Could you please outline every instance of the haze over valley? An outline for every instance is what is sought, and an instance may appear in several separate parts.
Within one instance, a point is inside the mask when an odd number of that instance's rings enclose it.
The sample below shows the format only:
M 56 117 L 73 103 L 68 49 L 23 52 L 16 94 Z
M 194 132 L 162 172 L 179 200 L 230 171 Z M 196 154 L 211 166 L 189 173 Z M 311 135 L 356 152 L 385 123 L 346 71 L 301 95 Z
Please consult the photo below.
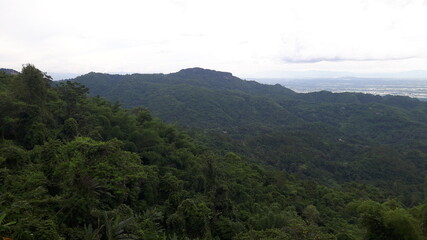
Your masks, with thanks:
M 338 93 L 343 92 L 356 92 L 367 93 L 375 95 L 394 95 L 407 96 L 419 99 L 423 101 L 427 101 L 427 79 L 407 79 L 385 78 L 368 78 L 346 77 L 340 77 L 338 78 L 329 78 L 281 79 L 277 78 L 271 79 L 265 79 L 259 78 L 253 80 L 263 83 L 274 84 L 280 84 L 289 88 L 297 92 L 304 93 L 320 91 L 329 91 Z

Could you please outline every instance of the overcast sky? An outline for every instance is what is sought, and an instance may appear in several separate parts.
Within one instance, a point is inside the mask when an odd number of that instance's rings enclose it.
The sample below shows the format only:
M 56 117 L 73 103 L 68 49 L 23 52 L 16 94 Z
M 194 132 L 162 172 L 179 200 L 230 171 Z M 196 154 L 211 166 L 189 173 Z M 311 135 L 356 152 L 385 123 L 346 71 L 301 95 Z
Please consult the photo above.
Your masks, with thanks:
M 32 63 L 43 71 L 68 73 L 107 72 L 160 72 L 167 73 L 190 67 L 200 67 L 230 72 L 239 77 L 282 77 L 288 71 L 307 71 L 314 70 L 364 73 L 369 72 L 394 72 L 416 70 L 427 70 L 427 0 L 261 0 L 257 1 L 245 0 L 114 0 L 0 0 L 0 67 L 20 69 L 23 63 Z

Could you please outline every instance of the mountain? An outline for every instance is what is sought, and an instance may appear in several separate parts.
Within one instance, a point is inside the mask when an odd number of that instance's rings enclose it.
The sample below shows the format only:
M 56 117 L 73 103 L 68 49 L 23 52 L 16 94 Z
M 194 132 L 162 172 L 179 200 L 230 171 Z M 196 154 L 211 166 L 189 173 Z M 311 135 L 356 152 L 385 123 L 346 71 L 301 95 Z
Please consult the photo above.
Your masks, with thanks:
M 0 72 L 7 73 L 5 74 L 16 75 L 20 73 L 17 71 L 12 69 L 0 68 Z
M 261 166 L 249 163 L 232 152 L 221 155 L 191 139 L 188 135 L 174 127 L 152 117 L 149 112 L 140 108 L 129 112 L 100 98 L 87 97 L 87 89 L 77 84 L 69 82 L 51 87 L 49 78 L 32 65 L 25 65 L 19 78 L 0 73 L 0 154 L 0 232 L 1 239 L 145 239 L 159 240 L 170 239 L 245 239 L 255 228 L 258 234 L 269 236 L 268 231 L 275 231 L 286 239 L 301 234 L 295 229 L 298 225 L 307 232 L 307 239 L 328 240 L 336 234 L 349 232 L 354 227 L 344 219 L 346 228 L 342 227 L 332 234 L 322 227 L 312 225 L 300 216 L 306 206 L 316 204 L 316 199 L 302 192 L 294 195 L 306 200 L 296 202 L 287 196 L 287 188 L 305 188 L 306 183 L 294 179 L 282 172 L 269 171 Z M 346 199 L 352 199 L 358 195 L 346 190 Z M 271 217 L 280 219 L 270 223 L 266 220 Z M 381 198 L 381 194 L 368 194 L 374 198 Z M 331 206 L 329 210 L 338 213 L 338 209 Z M 324 222 L 331 222 L 333 218 L 325 217 Z M 316 184 L 319 189 L 325 189 L 322 185 Z M 318 211 L 315 207 L 309 206 L 312 211 Z M 288 183 L 279 185 L 280 180 Z M 275 198 L 266 199 L 269 194 Z
M 358 93 L 333 93 L 325 91 L 303 94 L 299 94 L 279 85 L 267 85 L 240 79 L 228 73 L 198 68 L 192 68 L 169 74 L 147 74 L 115 75 L 96 73 L 90 73 L 71 80 L 86 85 L 93 96 L 99 95 L 113 102 L 118 101 L 126 108 L 143 107 L 148 108 L 154 115 L 168 122 L 192 129 L 201 129 L 192 132 L 199 140 L 221 152 L 233 151 L 252 161 L 265 164 L 294 173 L 305 178 L 312 179 L 330 185 L 347 182 L 366 182 L 385 189 L 392 195 L 400 198 L 407 204 L 413 204 L 422 198 L 422 187 L 427 169 L 427 104 L 408 97 L 394 96 L 380 96 Z
M 147 74 L 115 75 L 96 73 L 90 73 L 76 78 L 71 81 L 82 83 L 88 87 L 92 96 L 100 95 L 111 101 L 119 101 L 126 109 L 141 106 L 148 108 L 153 114 L 167 121 L 186 126 L 205 128 L 234 127 L 256 123 L 268 124 L 267 119 L 269 115 L 275 115 L 274 124 L 285 124 L 297 120 L 291 118 L 289 113 L 269 98 L 276 96 L 293 95 L 294 92 L 279 85 L 263 85 L 253 81 L 245 81 L 238 78 L 229 73 L 197 68 L 192 68 L 169 74 Z
M 226 100 L 236 100 L 234 93 L 249 99 L 261 98 L 277 106 L 299 122 L 282 126 L 270 115 L 266 116 L 264 126 L 255 118 L 244 128 L 230 124 L 220 128 L 234 130 L 233 134 L 217 129 L 188 130 L 191 135 L 154 117 L 145 108 L 124 109 L 99 97 L 89 97 L 87 88 L 75 82 L 63 82 L 52 84 L 51 79 L 32 65 L 25 65 L 18 77 L 0 73 L 0 194 L 0 236 L 4 239 L 142 239 L 160 240 L 171 239 L 235 240 L 268 239 L 278 240 L 299 239 L 311 240 L 376 239 L 381 240 L 396 239 L 423 240 L 427 235 L 424 230 L 427 205 L 420 196 L 425 167 L 425 126 L 419 124 L 424 121 L 425 105 L 407 98 L 384 98 L 366 95 L 336 95 L 326 92 L 309 95 L 296 95 L 281 87 L 266 92 L 271 86 L 261 86 L 248 90 L 244 87 L 247 83 L 228 74 L 198 69 L 181 72 L 180 78 L 164 79 L 164 75 L 152 75 L 163 81 L 186 81 L 192 84 L 165 84 L 158 88 L 169 87 L 175 95 L 182 85 L 196 91 L 203 89 L 222 93 Z M 366 130 L 358 133 L 359 140 L 344 137 L 348 122 L 355 131 Z M 195 104 L 205 96 L 193 95 L 193 91 L 185 91 L 192 98 L 182 102 Z M 245 109 L 253 102 L 241 102 L 240 108 Z M 251 112 L 262 111 L 262 107 L 255 104 Z M 385 139 L 377 136 L 375 132 L 386 133 Z M 201 114 L 194 121 L 201 121 L 207 117 Z M 232 149 L 241 151 L 243 155 L 236 154 Z M 389 118 L 390 122 L 376 122 Z M 331 176 L 335 181 L 324 181 Z M 250 162 L 258 159 L 262 164 Z M 233 83 L 227 88 L 228 79 Z M 387 143 L 379 142 L 388 139 Z

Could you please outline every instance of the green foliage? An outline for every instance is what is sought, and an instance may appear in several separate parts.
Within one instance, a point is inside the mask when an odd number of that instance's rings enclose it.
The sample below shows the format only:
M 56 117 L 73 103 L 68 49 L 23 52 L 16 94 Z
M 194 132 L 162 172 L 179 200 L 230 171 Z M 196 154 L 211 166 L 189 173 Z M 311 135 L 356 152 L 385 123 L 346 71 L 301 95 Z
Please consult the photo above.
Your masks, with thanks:
M 132 240 L 137 238 L 131 234 L 127 233 L 126 232 L 125 230 L 126 226 L 134 219 L 132 218 L 133 217 L 122 220 L 121 221 L 120 217 L 116 217 L 115 219 L 109 218 L 106 212 L 104 212 L 105 231 L 106 231 L 105 235 L 107 240 Z
M 303 213 L 302 211 L 304 218 L 305 216 L 306 221 L 310 223 L 317 223 L 319 221 L 320 215 L 320 214 L 316 207 L 312 205 L 308 205 L 305 209 L 304 207 Z
M 51 78 L 45 74 L 35 67 L 34 65 L 28 64 L 23 67 L 21 72 L 16 79 L 15 84 L 16 82 L 16 88 L 11 89 L 14 91 L 16 97 L 26 103 L 31 104 L 40 105 L 44 104 L 47 98 L 50 85 Z
M 82 85 L 74 82 L 68 81 L 64 82 L 66 83 L 61 82 L 57 87 L 58 93 L 64 101 L 65 102 L 66 110 L 67 115 L 71 117 L 72 118 L 79 118 L 80 113 L 78 112 L 82 110 L 81 108 L 84 103 L 86 100 L 86 96 L 89 90 Z
M 351 207 L 356 207 L 356 211 L 361 215 L 361 221 L 363 225 L 367 230 L 365 238 L 368 239 L 397 239 L 411 240 L 422 239 L 423 240 L 419 222 L 410 214 L 404 209 L 387 203 L 381 204 L 371 201 L 365 201 L 360 203 L 352 203 Z
M 85 224 L 84 229 L 84 231 L 82 236 L 82 240 L 100 240 L 101 236 L 101 232 L 102 228 L 100 228 L 94 229 L 90 223 L 87 227 Z
M 4 160 L 0 163 L 2 163 L 1 167 L 14 168 L 19 168 L 28 163 L 29 157 L 28 159 L 28 154 L 25 150 L 18 146 L 5 143 L 7 144 L 4 144 L 0 145 L 0 155 Z
M 126 90 L 128 86 L 144 93 L 127 92 L 128 100 L 137 96 L 151 102 L 149 108 L 158 116 L 171 114 L 169 121 L 208 128 L 202 131 L 193 130 L 196 140 L 175 126 L 163 123 L 142 106 L 132 110 L 121 109 L 120 103 L 111 104 L 99 97 L 87 97 L 88 89 L 74 82 L 51 84 L 47 76 L 31 65 L 26 65 L 18 76 L 0 75 L 0 130 L 0 237 L 11 237 L 15 239 L 146 239 L 153 240 L 176 239 L 361 239 L 365 231 L 367 239 L 423 239 L 421 223 L 425 224 L 426 207 L 422 205 L 409 209 L 402 206 L 419 203 L 419 183 L 426 166 L 424 159 L 426 155 L 423 135 L 425 112 L 419 102 L 398 102 L 391 98 L 372 98 L 368 96 L 322 93 L 302 96 L 282 87 L 260 85 L 254 82 L 244 82 L 226 73 L 194 69 L 168 75 L 129 75 L 127 86 L 109 87 L 119 77 L 92 73 L 84 76 L 92 79 L 102 91 Z M 382 118 L 368 111 L 381 113 L 393 120 L 376 123 Z M 397 196 L 397 201 L 384 202 L 391 196 Z M 407 131 L 407 140 L 397 135 Z M 257 161 L 271 166 L 259 165 Z
M 73 140 L 78 134 L 78 125 L 77 121 L 73 118 L 68 118 L 70 119 L 65 120 L 64 125 L 62 131 L 66 140 Z
M 421 203 L 423 199 L 422 192 L 423 176 L 426 169 L 427 143 L 427 119 L 426 104 L 415 99 L 395 96 L 387 96 L 383 97 L 358 93 L 333 93 L 325 91 L 305 94 L 298 94 L 279 85 L 270 86 L 239 79 L 227 73 L 195 68 L 169 74 L 149 74 L 115 75 L 92 73 L 72 79 L 74 82 L 83 83 L 91 90 L 91 95 L 100 95 L 113 102 L 119 100 L 127 108 L 139 107 L 135 111 L 140 123 L 145 122 L 144 108 L 150 109 L 154 115 L 168 122 L 199 130 L 193 130 L 194 135 L 198 140 L 222 153 L 235 152 L 247 159 L 293 173 L 303 178 L 316 180 L 328 185 L 363 181 L 386 190 L 388 194 L 411 206 Z M 134 131 L 131 135 L 139 149 L 149 147 L 156 142 L 155 136 Z
M 14 225 L 15 224 L 17 223 L 13 221 L 11 222 L 7 222 L 5 221 L 6 213 L 2 213 L 1 215 L 0 213 L 0 234 L 10 234 L 10 226 Z

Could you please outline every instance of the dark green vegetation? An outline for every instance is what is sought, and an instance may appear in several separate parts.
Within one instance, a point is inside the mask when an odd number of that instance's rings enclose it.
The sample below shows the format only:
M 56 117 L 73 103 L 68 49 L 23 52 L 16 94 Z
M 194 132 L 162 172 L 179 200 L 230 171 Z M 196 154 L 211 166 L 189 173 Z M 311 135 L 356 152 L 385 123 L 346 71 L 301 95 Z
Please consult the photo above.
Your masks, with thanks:
M 167 122 L 190 128 L 198 139 L 221 152 L 233 151 L 254 162 L 265 164 L 332 186 L 350 182 L 367 183 L 379 187 L 408 206 L 420 203 L 424 199 L 423 190 L 424 179 L 427 169 L 427 104 L 408 97 L 390 96 L 383 97 L 358 93 L 345 93 L 335 94 L 325 91 L 306 94 L 299 94 L 279 85 L 265 85 L 250 81 L 244 81 L 227 73 L 195 68 L 169 74 L 148 74 L 114 75 L 90 73 L 72 80 L 87 85 L 92 95 L 99 95 L 113 102 L 118 100 L 127 108 L 142 106 L 148 109 L 156 116 Z
M 362 95 L 335 95 L 328 93 L 301 96 L 279 86 L 265 86 L 244 82 L 228 74 L 207 72 L 225 77 L 232 83 L 210 81 L 204 71 L 188 70 L 172 75 L 178 79 L 184 79 L 188 71 L 195 76 L 184 83 L 174 84 L 174 79 L 164 79 L 165 75 L 144 75 L 170 84 L 169 90 L 154 79 L 147 82 L 147 86 L 157 86 L 160 92 L 146 91 L 166 115 L 168 110 L 160 107 L 177 104 L 177 95 L 197 101 L 200 105 L 183 106 L 177 116 L 207 130 L 194 131 L 197 141 L 175 127 L 152 117 L 149 111 L 136 105 L 127 110 L 97 97 L 88 97 L 86 88 L 78 83 L 66 82 L 52 85 L 50 79 L 32 65 L 26 65 L 18 75 L 0 74 L 0 237 L 11 237 L 15 239 L 230 239 L 238 240 L 255 239 L 306 239 L 310 240 L 337 239 L 426 239 L 427 208 L 420 197 L 421 189 L 424 168 L 423 125 L 425 106 L 409 99 L 385 99 Z M 336 120 L 329 112 L 350 110 L 367 112 L 363 106 L 377 113 L 366 116 L 349 113 Z M 384 129 L 377 134 L 372 131 L 389 125 L 395 134 L 407 132 L 407 136 L 388 137 Z M 387 122 L 375 123 L 376 119 L 385 115 L 398 122 L 399 129 Z M 203 113 L 216 120 L 201 124 Z M 125 95 L 129 97 L 138 84 L 137 80 Z M 204 111 L 195 116 L 188 114 L 199 108 Z M 406 194 L 414 192 L 414 199 L 408 202 Z M 354 169 L 354 176 L 345 175 L 349 169 Z M 354 103 L 366 97 L 368 103 Z M 183 90 L 190 88 L 183 95 L 175 87 Z M 203 105 L 211 103 L 211 108 L 203 109 Z M 223 107 L 223 117 L 216 111 Z M 99 74 L 88 74 L 102 80 Z M 380 188 L 392 184 L 392 189 Z M 229 105 L 231 99 L 235 100 L 235 105 Z M 225 117 L 232 120 L 218 122 Z M 216 100 L 208 97 L 223 96 Z M 409 147 L 413 141 L 412 154 Z M 380 167 L 385 171 L 375 172 Z M 401 109 L 400 104 L 409 105 Z M 204 98 L 196 98 L 198 93 Z

